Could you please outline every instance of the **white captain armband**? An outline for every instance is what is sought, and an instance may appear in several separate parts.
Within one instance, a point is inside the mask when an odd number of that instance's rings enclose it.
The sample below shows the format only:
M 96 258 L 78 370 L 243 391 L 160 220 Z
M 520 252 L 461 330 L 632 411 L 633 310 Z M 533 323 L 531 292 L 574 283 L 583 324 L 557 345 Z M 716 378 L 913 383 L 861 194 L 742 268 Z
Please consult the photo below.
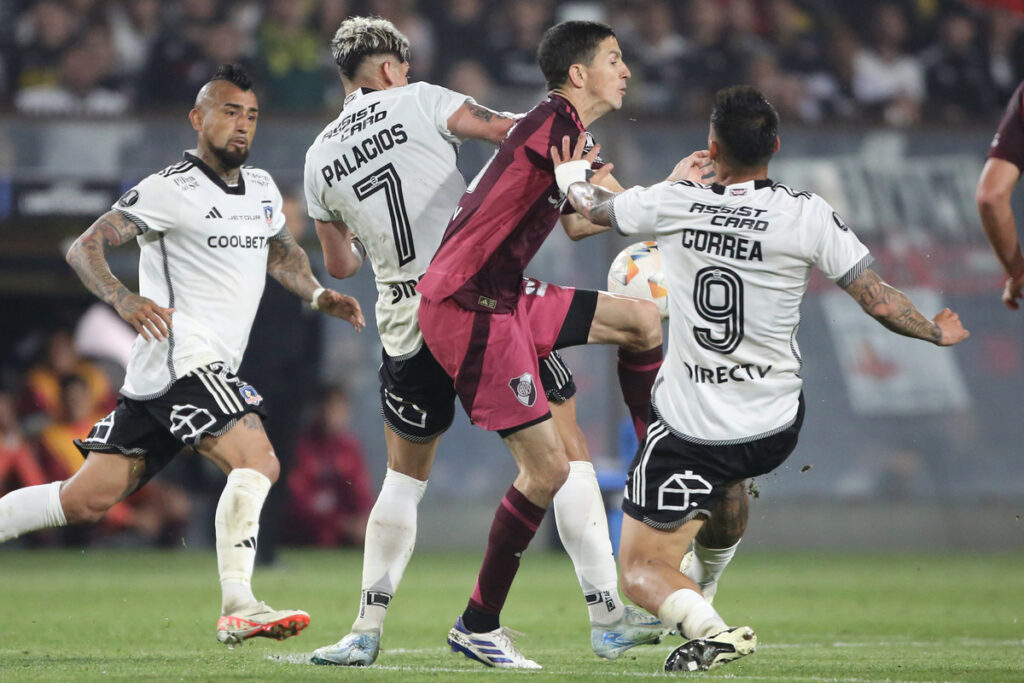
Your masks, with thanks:
M 581 159 L 579 160 L 569 161 L 559 165 L 554 170 L 556 182 L 562 195 L 566 195 L 570 185 L 576 182 L 587 182 L 592 175 L 591 170 L 591 162 Z
M 320 310 L 318 302 L 318 299 L 321 294 L 327 290 L 323 287 L 319 287 L 313 292 L 310 303 L 311 307 L 315 312 Z

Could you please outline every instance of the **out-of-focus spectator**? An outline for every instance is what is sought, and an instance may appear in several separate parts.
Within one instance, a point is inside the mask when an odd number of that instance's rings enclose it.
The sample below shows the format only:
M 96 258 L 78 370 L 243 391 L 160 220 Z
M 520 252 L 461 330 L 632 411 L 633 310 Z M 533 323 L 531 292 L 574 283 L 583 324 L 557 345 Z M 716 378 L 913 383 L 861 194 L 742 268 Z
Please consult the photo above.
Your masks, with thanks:
M 91 391 L 88 382 L 81 376 L 72 373 L 62 377 L 59 382 L 58 407 L 54 420 L 45 427 L 38 436 L 40 451 L 49 480 L 63 480 L 68 478 L 78 470 L 84 460 L 82 455 L 73 442 L 75 438 L 85 438 L 89 433 L 93 425 L 103 416 Z
M 80 25 L 79 18 L 64 4 L 55 0 L 43 0 L 35 3 L 20 17 L 15 30 L 15 41 L 16 49 L 12 54 L 12 80 L 15 90 L 34 87 L 59 85 L 60 81 L 62 59 L 66 50 L 74 40 Z
M 130 104 L 128 93 L 106 87 L 104 81 L 113 74 L 113 52 L 110 48 L 109 33 L 105 26 L 95 26 L 80 40 L 63 53 L 58 83 L 37 85 L 21 88 L 15 99 L 15 106 L 20 113 L 39 115 L 66 115 L 111 116 L 122 115 L 128 111 Z
M 159 0 L 126 0 L 109 6 L 107 17 L 110 26 L 112 45 L 116 55 L 115 72 L 119 77 L 133 81 L 141 74 L 145 67 L 151 50 L 160 34 L 162 19 Z
M 295 466 L 287 480 L 291 499 L 289 509 L 288 541 L 297 544 L 312 544 L 332 547 L 342 545 L 362 547 L 367 519 L 373 502 L 369 477 L 361 444 L 349 427 L 349 403 L 345 391 L 338 386 L 322 391 L 314 423 L 300 437 Z
M 727 8 L 717 0 L 690 0 L 683 25 L 686 29 L 691 48 L 684 64 L 685 78 L 681 110 L 684 116 L 705 118 L 714 94 L 717 90 L 740 81 L 745 71 L 748 55 L 744 46 L 731 38 Z
M 205 45 L 209 39 L 209 27 L 221 18 L 216 0 L 183 0 L 170 8 L 162 31 L 151 51 L 140 86 L 141 94 L 139 104 L 148 107 L 165 104 L 191 104 L 197 90 L 194 84 L 199 69 L 207 70 L 200 85 L 214 73 L 201 65 Z
M 48 481 L 44 471 L 21 431 L 15 408 L 16 402 L 14 393 L 7 389 L 0 387 L 0 495 L 21 487 L 43 484 Z
M 1008 100 L 1020 81 L 1024 78 L 1024 16 L 1005 10 L 994 10 L 988 14 L 987 33 L 983 41 L 986 51 L 990 79 L 996 88 L 998 101 L 1002 103 Z
M 112 409 L 115 399 L 108 377 L 97 365 L 83 358 L 75 351 L 71 330 L 64 328 L 58 328 L 49 333 L 46 339 L 42 359 L 28 370 L 25 381 L 25 394 L 21 413 L 26 414 L 43 413 L 52 419 L 61 415 L 61 381 L 73 375 L 82 379 L 88 388 L 91 405 L 97 406 L 100 411 Z
M 862 49 L 854 58 L 853 69 L 853 91 L 856 98 L 867 112 L 876 114 L 883 121 L 891 125 L 907 125 L 920 119 L 920 107 L 925 95 L 925 86 L 923 70 L 919 59 L 907 52 L 904 47 L 907 40 L 907 22 L 901 7 L 892 3 L 882 3 L 876 7 L 869 24 L 872 34 L 870 46 Z
M 951 13 L 942 20 L 938 44 L 928 49 L 921 57 L 925 67 L 928 98 L 927 112 L 930 118 L 946 123 L 961 123 L 973 116 L 978 117 L 993 113 L 999 106 L 996 89 L 990 79 L 986 57 L 976 40 L 976 26 L 971 16 L 961 13 Z
M 474 98 L 477 102 L 488 103 L 494 100 L 492 93 L 494 85 L 486 68 L 482 63 L 474 60 L 467 59 L 453 64 L 448 71 L 448 75 L 444 82 L 445 87 Z
M 451 71 L 468 61 L 486 61 L 490 47 L 487 31 L 485 5 L 484 0 L 446 0 L 439 5 L 433 18 L 437 43 L 444 48 L 438 52 L 435 67 L 441 81 L 451 81 Z
M 676 110 L 678 93 L 683 83 L 683 63 L 689 49 L 686 39 L 678 32 L 671 6 L 666 0 L 648 0 L 635 8 L 630 19 L 629 43 L 626 61 L 638 85 L 638 95 L 631 95 L 628 101 L 631 109 L 638 109 L 650 114 L 673 114 Z M 634 89 L 632 81 L 629 88 Z
M 822 20 L 813 12 L 814 6 L 800 5 L 794 0 L 773 0 L 769 5 L 771 32 L 771 42 L 778 59 L 778 66 L 785 71 L 810 74 L 820 71 L 824 67 L 825 53 L 824 41 L 827 40 Z
M 542 35 L 552 22 L 552 6 L 545 0 L 522 0 L 502 6 L 503 12 L 497 25 L 491 27 L 490 40 L 491 62 L 493 75 L 497 84 L 501 86 L 518 88 L 545 89 L 545 80 L 536 63 L 536 52 Z
M 369 13 L 388 19 L 408 38 L 415 51 L 412 57 L 415 71 L 409 77 L 414 80 L 433 80 L 436 51 L 436 46 L 433 26 L 418 9 L 416 0 L 368 0 Z
M 257 86 L 266 93 L 266 104 L 275 111 L 301 110 L 316 111 L 323 107 L 326 82 L 322 58 L 327 46 L 311 26 L 312 6 L 309 2 L 288 0 L 272 0 L 259 30 L 259 46 L 258 57 L 266 76 L 265 81 Z
M 833 25 L 830 31 L 824 60 L 817 69 L 804 77 L 805 98 L 802 105 L 806 121 L 833 120 L 853 120 L 859 112 L 853 92 L 854 59 L 861 49 L 861 45 L 854 33 L 846 27 Z

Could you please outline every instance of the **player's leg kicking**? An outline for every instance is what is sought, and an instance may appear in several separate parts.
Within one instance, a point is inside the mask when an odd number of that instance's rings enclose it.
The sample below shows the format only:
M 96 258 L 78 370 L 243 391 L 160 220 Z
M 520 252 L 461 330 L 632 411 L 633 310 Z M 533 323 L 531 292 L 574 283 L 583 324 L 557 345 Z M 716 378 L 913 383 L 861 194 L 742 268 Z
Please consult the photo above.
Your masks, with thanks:
M 711 604 L 717 591 L 719 579 L 734 556 L 746 528 L 749 510 L 749 503 L 745 479 L 731 485 L 713 506 L 710 517 L 697 534 L 690 550 L 685 554 L 679 570 L 698 584 L 705 599 Z
M 74 441 L 86 459 L 82 466 L 69 480 L 20 489 L 0 498 L 0 543 L 38 529 L 98 521 L 111 507 L 153 478 L 188 443 L 229 475 L 217 507 L 215 523 L 218 564 L 222 589 L 222 614 L 217 626 L 217 640 L 231 646 L 255 635 L 280 639 L 295 635 L 310 623 L 305 611 L 276 611 L 254 598 L 251 587 L 260 511 L 267 493 L 280 469 L 256 411 L 262 414 L 259 393 L 217 364 L 197 369 L 175 382 L 166 394 L 146 402 L 120 398 L 117 409 L 94 425 L 87 439 Z
M 380 494 L 369 517 L 365 547 L 360 608 L 350 633 L 334 644 L 315 650 L 313 663 L 355 666 L 371 665 L 379 654 L 382 628 L 387 609 L 412 554 L 415 542 L 418 504 L 423 496 L 440 437 L 431 435 L 448 428 L 454 415 L 454 393 L 449 377 L 435 378 L 426 359 L 418 356 L 398 364 L 385 357 L 381 372 L 382 400 L 389 467 Z M 632 606 L 623 606 L 617 588 L 617 575 L 608 535 L 607 521 L 600 493 L 584 439 L 575 419 L 575 387 L 571 373 L 557 354 L 541 361 L 541 382 L 570 459 L 570 476 L 554 500 L 558 531 L 572 559 L 591 612 L 593 650 L 600 656 L 613 659 L 634 645 L 656 642 L 662 632 L 660 622 Z

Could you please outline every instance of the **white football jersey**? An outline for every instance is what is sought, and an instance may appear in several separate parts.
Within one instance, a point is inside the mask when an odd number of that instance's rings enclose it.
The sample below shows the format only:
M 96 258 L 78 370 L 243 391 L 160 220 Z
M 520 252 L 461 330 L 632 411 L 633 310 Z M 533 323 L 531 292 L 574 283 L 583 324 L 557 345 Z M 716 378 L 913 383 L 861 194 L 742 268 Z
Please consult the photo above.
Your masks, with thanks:
M 307 151 L 304 176 L 305 192 L 310 217 L 323 221 L 342 220 L 362 242 L 374 269 L 378 292 L 375 313 L 382 343 L 389 356 L 400 357 L 414 353 L 423 345 L 417 321 L 419 295 L 414 288 L 436 252 L 449 220 L 467 186 L 456 165 L 458 145 L 462 142 L 447 129 L 447 120 L 471 98 L 432 84 L 422 82 L 380 91 L 361 89 L 349 94 L 339 117 L 324 129 Z
M 243 166 L 238 186 L 230 187 L 195 155 L 185 152 L 185 160 L 145 178 L 113 205 L 143 231 L 137 239 L 140 246 L 139 293 L 160 305 L 174 309 L 169 339 L 148 342 L 138 335 L 133 345 L 121 394 L 142 400 L 164 394 L 173 382 L 195 368 L 218 360 L 236 372 L 242 358 L 265 284 L 269 241 L 285 227 L 281 196 L 271 176 L 263 170 Z
M 653 389 L 652 401 L 661 419 L 683 439 L 707 445 L 742 444 L 786 429 L 795 420 L 802 383 L 800 355 L 796 337 L 800 319 L 799 308 L 814 264 L 828 277 L 844 287 L 873 262 L 867 250 L 827 202 L 817 195 L 793 190 L 769 180 L 756 180 L 727 186 L 666 181 L 648 188 L 634 187 L 618 195 L 613 202 L 613 226 L 623 235 L 655 235 L 669 292 L 669 338 L 667 355 Z

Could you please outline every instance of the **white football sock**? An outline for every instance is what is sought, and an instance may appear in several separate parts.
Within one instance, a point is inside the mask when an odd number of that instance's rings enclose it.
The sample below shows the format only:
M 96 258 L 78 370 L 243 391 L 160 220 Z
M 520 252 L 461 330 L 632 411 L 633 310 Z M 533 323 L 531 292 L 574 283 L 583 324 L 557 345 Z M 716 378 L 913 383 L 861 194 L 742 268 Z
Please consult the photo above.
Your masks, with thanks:
M 61 480 L 49 484 L 26 487 L 11 492 L 0 498 L 0 543 L 15 539 L 25 533 L 41 529 L 66 526 L 67 522 L 60 501 Z
M 568 478 L 554 497 L 553 506 L 559 536 L 574 565 L 580 585 L 587 601 L 590 619 L 592 624 L 611 624 L 623 616 L 623 604 L 618 592 L 616 567 L 609 535 L 607 516 L 593 465 L 586 461 L 571 461 Z
M 708 602 L 698 592 L 691 589 L 680 589 L 668 596 L 658 608 L 658 616 L 666 627 L 670 625 L 675 626 L 686 639 L 701 638 L 728 628 L 720 616 Z
M 731 547 L 720 549 L 712 549 L 706 547 L 694 540 L 694 554 L 696 561 L 691 566 L 697 565 L 694 572 L 702 574 L 699 579 L 692 576 L 690 572 L 686 572 L 688 576 L 700 585 L 705 599 L 711 600 L 717 591 L 717 582 L 733 557 L 739 545 L 739 541 Z
M 216 508 L 215 519 L 216 546 L 219 572 L 222 590 L 222 614 L 227 615 L 257 602 L 250 586 L 254 566 L 261 509 L 271 486 L 270 480 L 260 472 L 249 468 L 236 468 L 230 472 Z
M 381 631 L 388 605 L 397 588 L 414 549 L 417 529 L 417 507 L 427 488 L 427 483 L 388 468 L 381 490 L 368 518 L 365 538 L 361 596 L 359 613 L 352 627 L 353 632 Z

